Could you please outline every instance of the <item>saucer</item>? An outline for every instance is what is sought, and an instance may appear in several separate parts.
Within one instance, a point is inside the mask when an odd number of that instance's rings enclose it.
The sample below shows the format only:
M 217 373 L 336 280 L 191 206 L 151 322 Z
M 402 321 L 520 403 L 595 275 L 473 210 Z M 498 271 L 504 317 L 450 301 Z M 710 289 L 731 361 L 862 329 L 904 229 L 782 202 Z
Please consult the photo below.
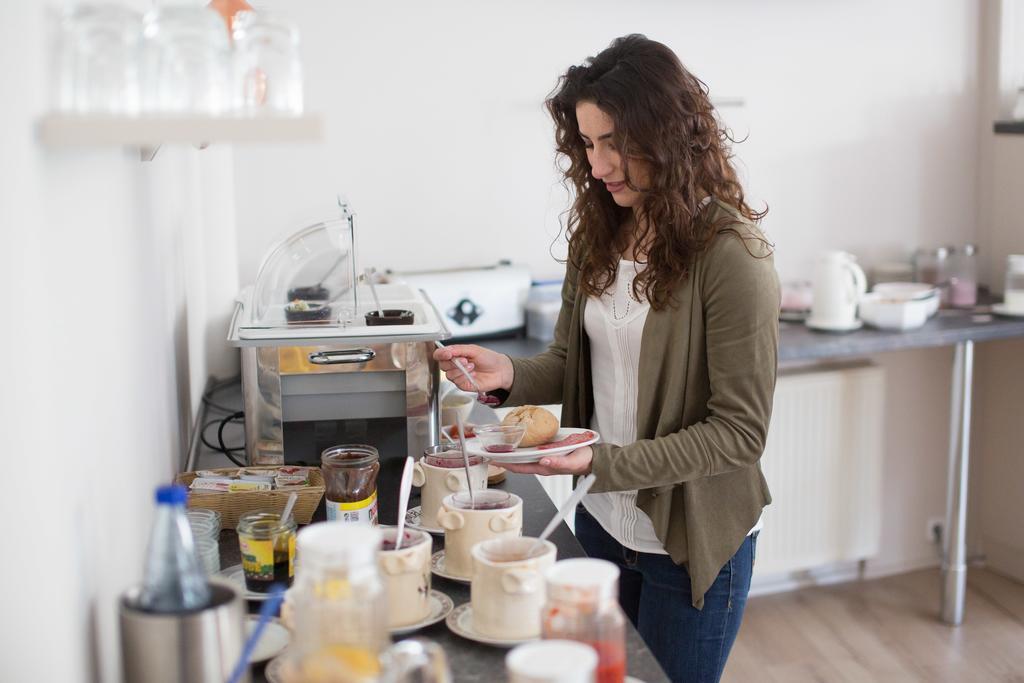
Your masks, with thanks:
M 440 577 L 461 583 L 467 584 L 471 584 L 471 577 L 466 577 L 454 575 L 447 572 L 445 566 L 445 552 L 443 549 L 434 553 L 431 557 L 431 569 L 432 573 Z
M 444 535 L 446 531 L 442 528 L 430 528 L 426 527 L 421 524 L 422 513 L 421 506 L 418 506 L 408 509 L 405 518 L 406 527 L 426 532 L 435 535 Z
M 852 323 L 843 325 L 844 324 L 818 323 L 813 318 L 809 318 L 803 323 L 810 329 L 818 331 L 831 332 L 846 332 L 858 330 L 863 326 L 863 321 L 858 319 Z
M 991 305 L 992 312 L 1000 316 L 1018 318 L 1024 318 L 1024 310 L 1016 310 L 1008 308 L 1004 303 L 999 303 Z
M 290 641 L 290 631 L 277 620 L 272 618 L 265 626 L 257 643 L 251 658 L 251 662 L 262 662 L 277 656 L 286 648 Z M 248 615 L 245 622 L 247 639 L 253 633 L 259 621 L 259 615 Z
M 430 610 L 428 615 L 421 621 L 413 624 L 397 627 L 390 629 L 391 635 L 403 635 L 435 624 L 443 620 L 450 614 L 454 607 L 454 604 L 450 597 L 440 591 L 432 589 L 429 596 L 429 602 Z
M 270 598 L 271 593 L 261 593 L 248 590 L 245 584 L 245 579 L 243 567 L 239 564 L 228 567 L 220 571 L 218 575 L 223 577 L 237 586 L 242 593 L 244 599 L 250 601 L 265 601 Z
M 513 463 L 517 464 L 539 462 L 543 457 L 564 455 L 586 446 L 592 445 L 600 440 L 600 436 L 595 430 L 579 428 L 567 428 L 563 427 L 558 430 L 553 438 L 553 442 L 559 442 L 571 437 L 577 437 L 581 440 L 562 446 L 554 446 L 550 443 L 545 445 L 531 448 L 521 447 L 506 453 L 496 453 L 487 451 L 478 437 L 466 441 L 466 452 L 471 455 L 483 457 L 499 466 L 506 463 Z
M 446 624 L 450 631 L 461 637 L 485 644 L 511 648 L 521 644 L 538 640 L 538 638 L 514 639 L 505 639 L 495 638 L 478 633 L 473 629 L 472 618 L 472 607 L 469 602 L 454 609 L 446 619 Z

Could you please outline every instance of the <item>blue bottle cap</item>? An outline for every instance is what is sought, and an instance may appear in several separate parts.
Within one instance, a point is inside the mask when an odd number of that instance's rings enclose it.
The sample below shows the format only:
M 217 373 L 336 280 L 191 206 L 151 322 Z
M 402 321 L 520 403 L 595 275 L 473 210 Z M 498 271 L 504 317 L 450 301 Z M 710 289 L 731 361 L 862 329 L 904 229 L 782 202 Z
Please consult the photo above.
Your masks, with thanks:
M 179 485 L 165 485 L 157 488 L 156 493 L 156 502 L 159 504 L 165 504 L 182 505 L 186 503 L 187 499 L 188 491 L 186 487 Z

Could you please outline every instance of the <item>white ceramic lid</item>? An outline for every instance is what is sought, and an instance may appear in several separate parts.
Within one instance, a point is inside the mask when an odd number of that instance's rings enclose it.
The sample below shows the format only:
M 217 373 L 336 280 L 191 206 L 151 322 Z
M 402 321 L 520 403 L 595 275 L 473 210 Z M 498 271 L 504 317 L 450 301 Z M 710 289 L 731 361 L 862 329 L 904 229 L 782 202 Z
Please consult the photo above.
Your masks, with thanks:
M 577 642 L 565 640 L 541 640 L 517 646 L 506 655 L 506 667 L 509 680 L 513 683 L 581 683 L 593 681 L 598 661 L 598 655 L 592 646 Z
M 299 563 L 314 561 L 322 566 L 352 567 L 375 563 L 377 552 L 381 542 L 381 532 L 378 528 L 338 521 L 314 523 L 299 531 L 296 541 Z
M 574 602 L 593 601 L 616 598 L 618 591 L 619 569 L 612 563 L 604 560 L 588 558 L 575 558 L 557 562 L 545 572 L 548 594 L 553 599 Z

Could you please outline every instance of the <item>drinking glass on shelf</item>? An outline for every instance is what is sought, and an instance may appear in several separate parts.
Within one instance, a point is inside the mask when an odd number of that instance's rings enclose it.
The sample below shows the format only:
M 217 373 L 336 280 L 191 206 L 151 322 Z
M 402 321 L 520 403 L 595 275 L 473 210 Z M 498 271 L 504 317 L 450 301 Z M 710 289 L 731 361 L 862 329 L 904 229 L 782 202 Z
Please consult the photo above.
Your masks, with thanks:
M 143 84 L 143 107 L 149 113 L 162 113 L 204 115 L 217 115 L 227 113 L 231 107 L 231 54 L 229 40 L 222 18 L 215 10 L 199 6 L 164 6 L 147 13 L 143 21 L 144 42 L 142 80 Z
M 140 43 L 141 19 L 139 13 L 114 5 L 82 4 L 69 11 L 64 17 L 60 26 L 56 53 L 57 79 L 56 108 L 62 111 L 79 114 L 96 113 L 116 115 L 134 115 L 139 110 L 139 73 L 138 64 Z
M 236 13 L 233 23 L 235 97 L 236 109 L 247 114 L 267 113 L 272 112 L 299 116 L 303 110 L 303 80 L 299 49 L 299 34 L 294 25 L 271 15 L 246 11 Z

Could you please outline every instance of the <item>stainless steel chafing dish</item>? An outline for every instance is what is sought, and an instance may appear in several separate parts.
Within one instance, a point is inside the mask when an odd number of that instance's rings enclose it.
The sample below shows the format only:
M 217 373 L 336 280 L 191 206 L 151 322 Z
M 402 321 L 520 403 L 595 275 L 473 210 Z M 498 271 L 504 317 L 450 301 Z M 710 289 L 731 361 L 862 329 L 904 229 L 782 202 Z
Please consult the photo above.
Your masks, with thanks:
M 402 284 L 376 285 L 384 309 L 404 309 L 414 312 L 413 324 L 368 327 L 364 315 L 375 308 L 365 284 L 358 281 L 354 249 L 354 219 L 344 202 L 340 218 L 301 229 L 271 249 L 260 267 L 255 283 L 239 293 L 228 339 L 240 348 L 245 419 L 246 458 L 249 464 L 319 463 L 319 455 L 325 448 L 344 443 L 365 443 L 377 447 L 381 457 L 381 512 L 388 523 L 396 505 L 390 504 L 406 455 L 419 455 L 429 445 L 437 443 L 439 430 L 438 367 L 432 357 L 434 342 L 451 336 L 425 293 Z

